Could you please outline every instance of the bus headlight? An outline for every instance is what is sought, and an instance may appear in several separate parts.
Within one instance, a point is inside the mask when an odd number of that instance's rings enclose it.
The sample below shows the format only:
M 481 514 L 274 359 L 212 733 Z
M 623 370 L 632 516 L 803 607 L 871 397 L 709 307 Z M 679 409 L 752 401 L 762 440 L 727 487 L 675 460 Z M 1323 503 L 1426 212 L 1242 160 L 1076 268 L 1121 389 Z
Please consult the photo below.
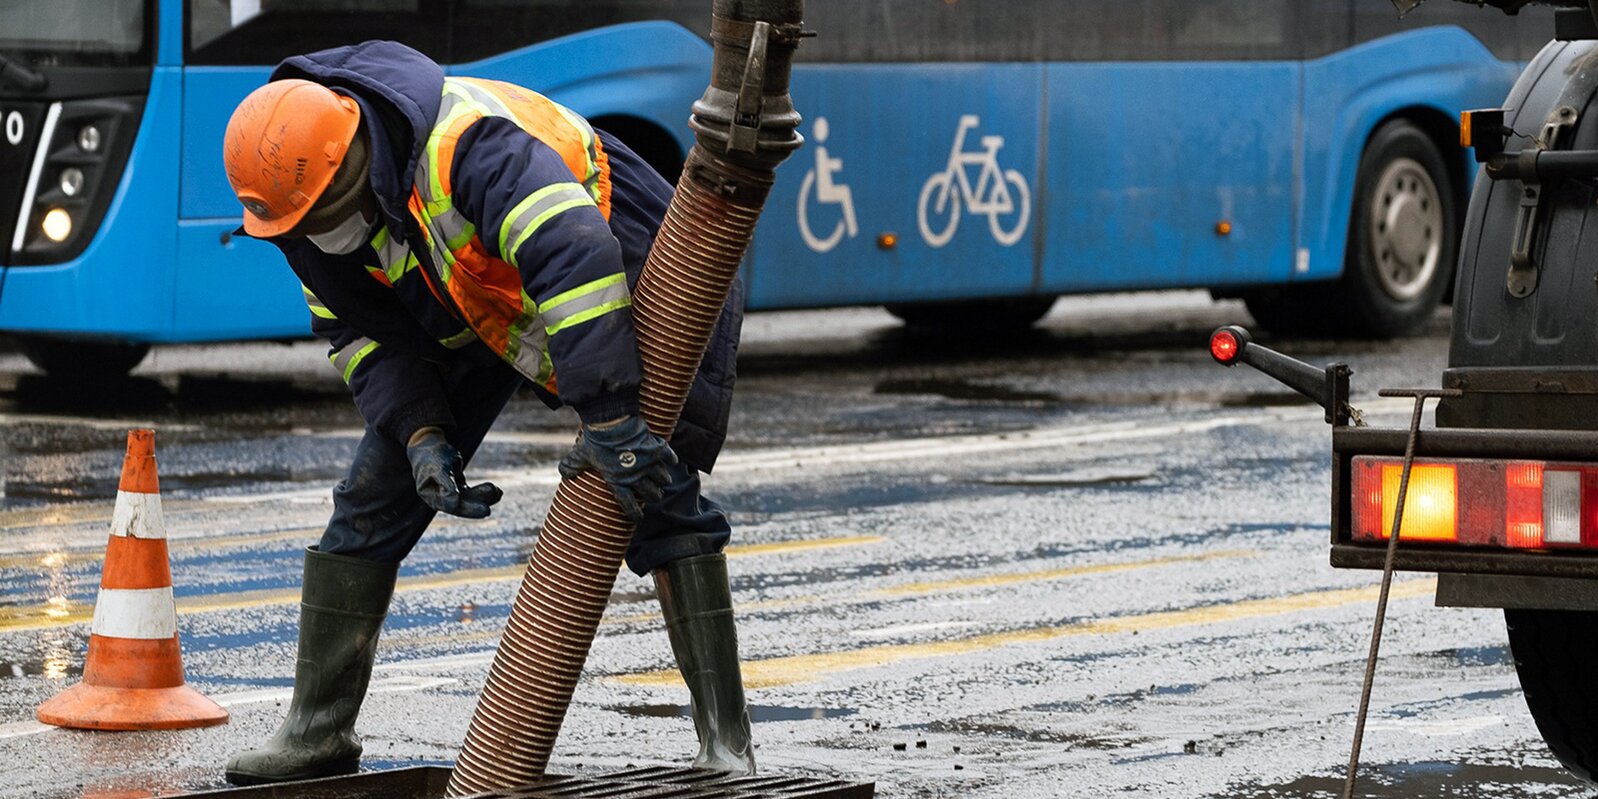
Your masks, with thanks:
M 60 263 L 79 256 L 94 237 L 121 179 L 143 109 L 144 96 L 58 101 L 49 107 L 36 149 L 31 154 L 22 205 L 14 219 L 0 220 L 0 245 L 10 250 L 2 261 L 14 266 Z
M 51 241 L 57 243 L 63 242 L 70 236 L 72 229 L 72 217 L 64 208 L 52 208 L 44 215 L 41 225 L 42 233 Z

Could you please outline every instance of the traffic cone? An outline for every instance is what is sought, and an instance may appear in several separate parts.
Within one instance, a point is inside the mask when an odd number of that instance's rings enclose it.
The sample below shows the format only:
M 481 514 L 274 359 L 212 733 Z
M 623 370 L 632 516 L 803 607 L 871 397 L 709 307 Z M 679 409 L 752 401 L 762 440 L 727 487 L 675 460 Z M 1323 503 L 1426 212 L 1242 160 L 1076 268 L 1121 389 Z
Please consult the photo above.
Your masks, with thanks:
M 229 712 L 185 684 L 176 625 L 175 608 L 154 454 L 154 431 L 134 430 L 130 432 L 91 630 L 83 681 L 42 704 L 35 713 L 40 722 L 64 727 L 105 730 L 177 729 L 225 724 Z

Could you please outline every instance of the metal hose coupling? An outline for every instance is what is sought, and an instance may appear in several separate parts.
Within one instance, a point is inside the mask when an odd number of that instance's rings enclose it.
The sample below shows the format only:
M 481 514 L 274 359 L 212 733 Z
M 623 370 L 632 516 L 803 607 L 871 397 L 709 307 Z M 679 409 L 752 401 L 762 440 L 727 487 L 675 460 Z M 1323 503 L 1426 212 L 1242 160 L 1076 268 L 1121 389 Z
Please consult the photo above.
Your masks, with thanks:
M 697 139 L 634 292 L 633 310 L 642 365 L 641 410 L 655 433 L 668 435 L 674 427 L 771 187 L 777 166 L 802 144 L 798 116 L 788 92 L 793 54 L 802 35 L 803 0 L 714 0 L 711 38 L 714 54 L 712 83 L 694 107 L 690 123 Z M 560 484 L 536 545 L 448 787 L 451 797 L 524 785 L 542 777 L 633 531 L 601 479 L 591 472 Z

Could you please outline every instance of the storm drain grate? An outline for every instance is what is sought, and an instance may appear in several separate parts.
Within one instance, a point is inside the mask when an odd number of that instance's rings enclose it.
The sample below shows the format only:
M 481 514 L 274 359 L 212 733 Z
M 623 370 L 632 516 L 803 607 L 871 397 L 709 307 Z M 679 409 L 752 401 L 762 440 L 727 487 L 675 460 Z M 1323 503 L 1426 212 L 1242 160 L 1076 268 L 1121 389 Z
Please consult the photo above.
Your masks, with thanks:
M 532 784 L 511 789 L 474 795 L 472 799 L 871 799 L 874 795 L 874 784 L 790 776 L 730 776 L 720 772 L 670 767 L 643 767 L 596 777 L 550 776 Z
M 730 776 L 725 773 L 687 768 L 658 766 L 636 768 L 593 777 L 549 775 L 527 785 L 471 795 L 468 799 L 873 799 L 875 784 L 782 775 Z M 201 792 L 190 796 L 212 799 L 442 799 L 449 781 L 450 768 L 436 766 L 422 766 L 305 781 Z

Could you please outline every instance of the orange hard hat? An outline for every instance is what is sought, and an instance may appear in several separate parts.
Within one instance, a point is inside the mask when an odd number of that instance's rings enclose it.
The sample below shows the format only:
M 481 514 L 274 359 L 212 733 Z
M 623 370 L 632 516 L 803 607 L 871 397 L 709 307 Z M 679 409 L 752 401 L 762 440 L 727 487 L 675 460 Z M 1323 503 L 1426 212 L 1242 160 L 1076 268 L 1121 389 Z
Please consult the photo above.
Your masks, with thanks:
M 225 171 L 232 188 L 245 209 L 244 228 L 251 236 L 272 237 L 288 232 L 305 216 L 334 178 L 359 127 L 360 111 L 357 102 L 314 82 L 297 78 L 269 82 L 250 93 L 232 114 L 224 138 Z

